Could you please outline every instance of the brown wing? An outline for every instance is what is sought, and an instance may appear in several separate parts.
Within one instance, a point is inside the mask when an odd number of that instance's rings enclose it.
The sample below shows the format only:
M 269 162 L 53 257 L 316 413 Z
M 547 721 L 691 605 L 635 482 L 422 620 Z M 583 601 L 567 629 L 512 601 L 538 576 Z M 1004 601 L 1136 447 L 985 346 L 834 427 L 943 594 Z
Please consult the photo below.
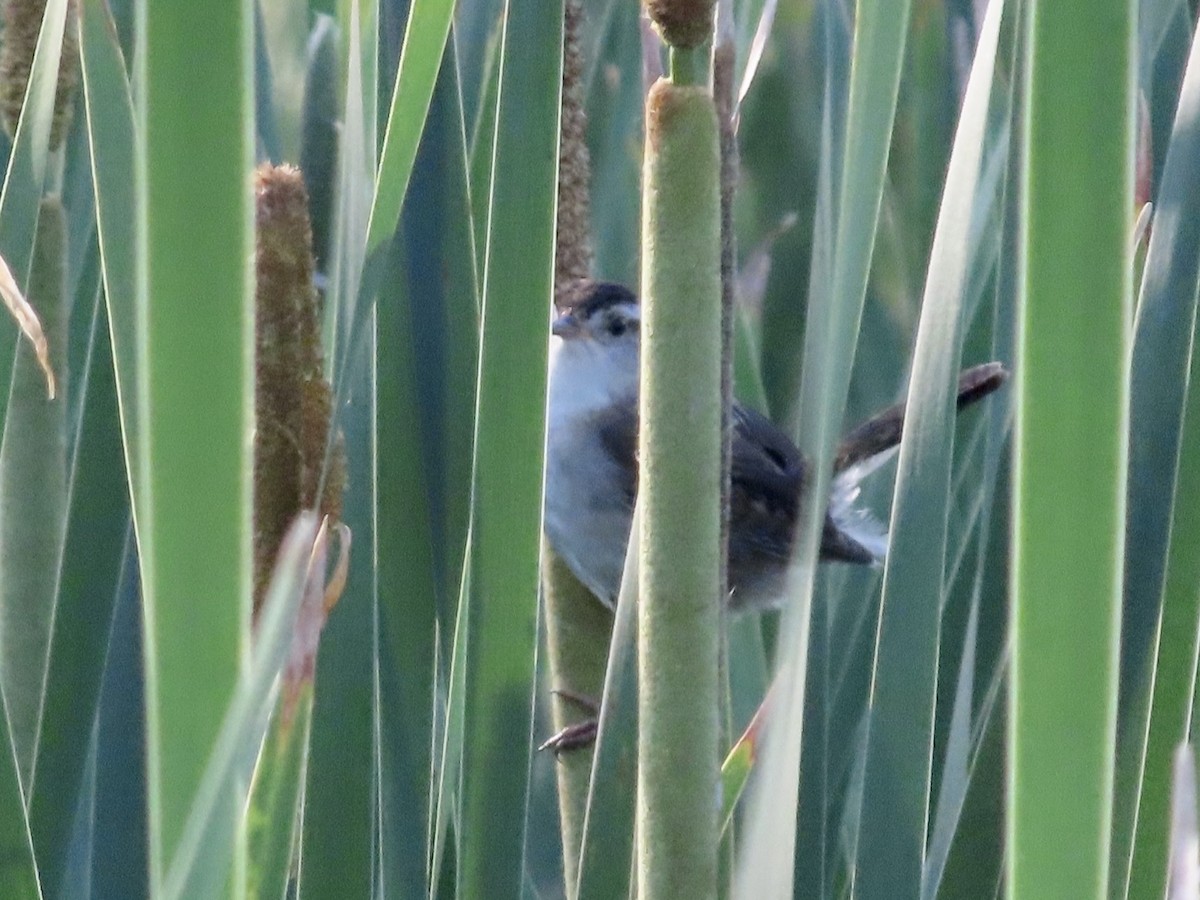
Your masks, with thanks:
M 800 501 L 807 486 L 807 463 L 792 441 L 762 415 L 735 403 L 731 474 L 730 566 L 735 582 L 740 569 L 757 557 L 762 561 L 787 561 L 792 551 Z M 822 527 L 820 558 L 865 564 L 875 561 L 872 553 L 842 531 L 828 514 Z
M 786 561 L 791 551 L 799 503 L 806 479 L 805 460 L 789 439 L 766 418 L 753 410 L 734 404 L 732 427 L 730 533 L 730 564 L 735 573 L 741 559 L 757 554 Z
M 735 403 L 733 411 L 732 455 L 731 464 L 730 553 L 731 580 L 736 585 L 742 573 L 767 565 L 784 563 L 790 557 L 801 495 L 807 480 L 807 463 L 790 439 L 759 413 Z M 636 400 L 632 398 L 627 402 L 613 405 L 596 414 L 596 424 L 602 447 L 619 471 L 624 499 L 632 508 L 637 491 L 637 436 L 638 422 Z M 863 563 L 871 562 L 874 556 L 847 536 L 827 517 L 822 533 L 821 558 Z

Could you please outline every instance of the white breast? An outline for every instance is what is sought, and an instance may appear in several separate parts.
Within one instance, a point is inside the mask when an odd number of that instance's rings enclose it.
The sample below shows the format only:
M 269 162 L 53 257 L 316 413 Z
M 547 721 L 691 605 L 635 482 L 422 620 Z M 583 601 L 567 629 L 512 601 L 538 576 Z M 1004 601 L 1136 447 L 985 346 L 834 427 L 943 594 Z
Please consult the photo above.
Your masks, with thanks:
M 618 362 L 592 341 L 580 340 L 564 342 L 556 338 L 551 349 L 544 526 L 551 545 L 580 581 L 606 605 L 613 606 L 619 589 L 631 519 L 622 486 L 621 472 L 603 451 L 594 416 L 613 401 L 613 382 L 628 386 L 626 373 L 612 370 Z M 633 384 L 636 390 L 636 362 L 635 358 Z

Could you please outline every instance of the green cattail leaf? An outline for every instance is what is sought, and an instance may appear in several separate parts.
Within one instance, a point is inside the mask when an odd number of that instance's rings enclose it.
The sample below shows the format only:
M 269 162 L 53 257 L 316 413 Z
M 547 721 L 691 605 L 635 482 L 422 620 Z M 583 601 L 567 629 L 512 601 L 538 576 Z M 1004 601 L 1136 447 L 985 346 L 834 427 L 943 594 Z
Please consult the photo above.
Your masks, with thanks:
M 638 716 L 638 665 L 636 613 L 639 575 L 638 553 L 627 554 L 607 656 L 602 706 L 599 712 L 582 840 L 576 894 L 577 900 L 589 900 L 632 895 L 636 807 Z M 639 546 L 642 514 L 636 507 L 630 531 L 630 547 Z
M 470 623 L 466 646 L 465 725 L 458 892 L 467 897 L 518 896 L 522 885 L 537 629 L 547 350 L 546 322 L 553 289 L 553 260 L 563 16 L 561 3 L 508 0 L 502 48 L 484 274 L 471 527 Z
M 102 0 L 82 0 L 80 21 L 81 37 L 80 45 L 86 117 L 93 171 L 97 232 L 116 377 L 120 414 L 130 486 L 135 494 L 139 492 L 136 448 L 139 437 L 134 376 L 136 365 L 135 328 L 134 175 L 134 108 L 116 29 Z
M 1165 888 L 1167 836 L 1162 828 L 1169 806 L 1172 750 L 1188 734 L 1194 688 L 1200 592 L 1200 560 L 1197 556 L 1197 451 L 1200 447 L 1200 413 L 1194 388 L 1197 292 L 1200 287 L 1200 177 L 1200 136 L 1193 125 L 1200 110 L 1200 41 L 1194 40 L 1161 182 L 1139 300 L 1132 361 L 1128 531 L 1126 536 L 1125 609 L 1123 624 L 1122 705 L 1118 743 L 1118 786 L 1113 875 L 1119 885 L 1128 877 L 1129 896 L 1161 894 Z
M 1029 3 L 1024 10 L 1026 35 L 1023 201 L 1023 285 L 1020 293 L 1011 603 L 1012 679 L 1010 710 L 1007 895 L 1016 898 L 1107 894 L 1112 817 L 1113 762 L 1117 704 L 1119 628 L 1124 561 L 1132 303 L 1133 89 L 1135 5 L 1127 0 L 1064 3 Z
M 110 333 L 103 300 L 97 290 L 90 308 L 90 359 L 76 386 L 83 404 L 69 486 L 69 506 L 40 733 L 29 817 L 38 850 L 41 881 L 48 897 L 73 893 L 67 870 L 76 807 L 87 789 L 86 768 L 104 676 L 112 650 L 115 609 L 122 582 L 132 579 L 130 492 L 124 460 Z M 136 629 L 137 621 L 130 616 L 127 627 Z M 77 303 L 74 315 L 83 314 L 82 305 Z M 132 870 L 127 876 L 131 881 L 138 877 Z
M 238 682 L 222 718 L 221 725 L 164 880 L 163 897 L 176 898 L 215 896 L 226 883 L 234 847 L 227 822 L 229 804 L 240 810 L 248 801 L 252 774 L 266 738 L 276 695 L 281 694 L 280 729 L 295 726 L 297 713 L 308 691 L 302 682 L 297 693 L 291 693 L 295 686 L 290 668 L 303 633 L 305 617 L 323 609 L 325 555 L 329 531 L 325 528 L 319 529 L 315 514 L 307 512 L 299 515 L 283 541 L 256 632 L 254 648 L 246 676 Z
M 333 18 L 318 15 L 309 38 L 303 101 L 299 163 L 309 196 L 309 209 L 313 235 L 313 252 L 318 272 L 326 273 L 332 236 L 337 164 L 339 100 L 337 89 L 339 80 L 337 31 Z
M 47 673 L 50 637 L 58 591 L 66 517 L 67 449 L 66 397 L 47 399 L 46 377 L 29 343 L 24 340 L 18 349 L 0 453 L 0 573 L 0 678 L 3 682 L 5 705 L 26 796 L 30 790 Z M 66 225 L 61 201 L 53 197 L 42 202 L 29 285 L 29 301 L 39 313 L 60 392 L 67 390 L 65 367 L 68 305 L 65 295 Z
M 0 866 L 0 893 L 15 900 L 41 900 L 42 895 L 34 858 L 34 851 L 27 819 L 15 752 L 5 716 L 0 716 L 0 853 L 3 853 L 4 864 Z
M 398 223 L 402 205 L 450 28 L 454 4 L 451 0 L 416 0 L 410 8 L 404 44 L 400 57 L 380 160 L 367 235 L 367 254 L 372 253 L 391 237 Z
M 249 176 L 253 156 L 251 3 L 245 1 L 217 6 L 151 4 L 142 11 L 135 80 L 140 86 L 136 115 L 144 154 L 134 169 L 136 273 L 137 401 L 139 406 L 137 527 L 146 631 L 147 751 L 151 892 L 159 895 L 193 812 L 193 804 L 246 657 L 251 593 L 251 521 L 253 373 L 252 201 Z M 221 818 L 231 856 L 218 854 L 203 866 L 202 880 L 221 885 L 239 839 L 230 832 L 238 818 L 231 793 L 222 797 Z M 197 35 L 204 35 L 204 53 L 195 53 Z
M 281 697 L 272 718 L 255 772 L 248 813 L 250 867 L 246 895 L 251 900 L 273 900 L 285 896 L 293 865 L 293 856 L 297 843 L 305 761 L 312 707 L 312 684 L 302 686 L 300 696 L 293 698 Z
M 833 444 L 841 426 L 862 313 L 883 192 L 911 4 L 873 1 L 856 6 L 848 97 L 843 119 L 839 102 L 842 73 L 828 72 L 826 117 L 822 123 L 822 145 L 830 148 L 822 161 L 809 297 L 804 332 L 804 368 L 799 398 L 800 444 L 816 475 L 808 489 L 817 500 L 810 504 L 801 526 L 805 538 L 796 558 L 799 587 L 790 593 L 780 628 L 775 720 L 767 733 L 756 779 L 748 794 L 744 842 L 735 882 L 735 896 L 785 895 L 793 890 L 793 861 L 804 851 L 797 839 L 800 767 L 812 593 L 811 578 Z M 763 364 L 770 399 L 773 387 L 773 367 Z M 778 335 L 794 344 L 794 330 L 783 326 Z
M 965 303 L 972 258 L 987 251 L 971 226 L 982 182 L 989 107 L 996 64 L 1003 4 L 996 0 L 988 6 L 966 91 L 948 171 L 926 281 L 899 461 L 883 587 L 867 739 L 862 818 L 855 862 L 856 888 L 864 898 L 919 894 L 923 880 L 932 791 L 931 770 L 950 497 L 950 482 L 955 420 L 955 387 L 966 323 Z
M 48 0 L 29 77 L 26 102 L 14 138 L 0 200 L 0 255 L 16 280 L 18 288 L 26 287 L 33 249 L 32 240 L 48 172 L 49 140 L 53 120 L 58 68 L 63 43 L 68 0 Z M 0 415 L 7 409 L 9 380 L 15 351 L 15 330 L 4 315 L 0 329 Z

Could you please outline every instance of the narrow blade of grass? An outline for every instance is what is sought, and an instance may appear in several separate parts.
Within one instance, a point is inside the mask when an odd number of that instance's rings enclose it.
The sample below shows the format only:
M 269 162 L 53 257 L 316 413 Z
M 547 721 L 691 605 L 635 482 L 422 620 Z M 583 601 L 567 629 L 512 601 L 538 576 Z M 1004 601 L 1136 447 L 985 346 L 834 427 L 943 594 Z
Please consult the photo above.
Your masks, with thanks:
M 97 229 L 105 291 L 120 418 L 131 488 L 140 491 L 137 473 L 139 431 L 135 398 L 136 334 L 135 211 L 134 182 L 135 152 L 134 106 L 115 26 L 105 4 L 99 0 L 83 0 L 80 11 L 80 53 L 95 197 Z
M 288 884 L 293 868 L 293 853 L 296 848 L 312 708 L 312 684 L 302 687 L 299 697 L 283 699 L 277 703 L 256 770 L 248 808 L 249 846 L 249 862 L 247 897 L 251 900 L 277 900 L 287 895 Z
M 805 339 L 804 375 L 801 384 L 800 419 L 803 424 L 801 448 L 814 467 L 813 493 L 801 525 L 804 537 L 797 560 L 800 588 L 792 593 L 784 613 L 780 647 L 785 647 L 776 694 L 778 705 L 768 732 L 757 783 L 751 793 L 744 854 L 739 862 L 738 896 L 783 895 L 791 891 L 796 845 L 796 817 L 812 573 L 828 482 L 828 463 L 843 413 L 880 206 L 910 8 L 909 0 L 898 3 L 865 2 L 858 4 L 844 143 L 845 157 L 828 159 L 827 197 L 836 197 L 836 211 L 827 207 L 828 218 L 818 224 L 815 244 L 826 252 L 829 267 L 814 266 Z M 836 146 L 831 119 L 827 121 L 828 147 Z
M 16 752 L 7 723 L 7 714 L 0 717 L 0 849 L 4 862 L 0 867 L 0 894 L 19 900 L 40 900 L 42 895 L 34 858 L 34 852 L 18 770 Z
M 355 900 L 370 897 L 376 877 L 378 774 L 375 770 L 376 702 L 377 612 L 373 598 L 374 492 L 372 460 L 374 387 L 366 363 L 374 353 L 374 327 L 369 315 L 365 355 L 345 388 L 352 398 L 341 410 L 340 426 L 345 440 L 348 478 L 342 517 L 354 534 L 355 547 L 350 556 L 347 588 L 322 630 L 316 665 L 316 684 L 304 792 L 302 852 L 297 895 L 304 900 Z
M 1198 541 L 1196 462 L 1197 408 L 1188 373 L 1193 368 L 1197 298 L 1200 282 L 1200 146 L 1200 41 L 1194 41 L 1161 183 L 1138 308 L 1132 362 L 1128 532 L 1126 536 L 1125 609 L 1122 637 L 1122 701 L 1118 749 L 1117 812 L 1129 821 L 1116 823 L 1112 874 L 1131 896 L 1161 894 L 1165 886 L 1167 843 L 1163 827 L 1169 805 L 1171 752 L 1187 733 L 1196 664 L 1199 569 L 1195 549 Z
M 148 835 L 145 745 L 145 716 L 141 614 L 135 539 L 131 524 L 122 530 L 124 544 L 104 664 L 95 731 L 96 754 L 94 792 L 87 795 L 94 821 L 105 825 L 94 829 L 91 873 L 92 897 L 149 897 L 149 849 L 146 840 L 129 840 L 130 835 Z
M 473 483 L 471 607 L 467 653 L 460 896 L 517 896 L 521 890 L 530 752 L 540 546 L 541 487 L 543 467 L 547 340 L 546 323 L 552 288 L 563 20 L 562 4 L 509 0 L 506 8 L 486 254 Z
M 453 0 L 415 0 L 410 9 L 375 184 L 375 193 L 367 233 L 367 254 L 371 253 L 390 239 L 396 228 L 449 32 L 454 5 Z
M 63 884 L 73 817 L 80 791 L 108 653 L 111 622 L 121 579 L 130 520 L 129 490 L 124 465 L 111 346 L 104 307 L 98 293 L 93 308 L 90 365 L 77 389 L 84 391 L 82 420 L 73 463 L 63 557 L 41 728 L 46 738 L 40 741 L 30 804 L 30 819 L 39 857 L 40 875 L 50 897 L 74 892 Z
M 431 824 L 431 859 L 428 897 L 432 900 L 439 895 L 438 887 L 445 882 L 455 883 L 458 879 L 447 861 L 447 856 L 456 861 L 460 845 L 449 846 L 451 825 L 461 808 L 462 760 L 464 751 L 466 671 L 466 655 L 470 610 L 471 551 L 469 542 L 464 553 L 463 577 L 455 614 L 450 662 L 439 731 L 435 732 L 435 740 L 440 739 L 435 749 L 437 763 L 433 771 L 434 809 Z
M 329 257 L 326 261 L 329 278 L 325 300 L 327 371 L 333 371 L 336 427 L 344 434 L 348 478 L 342 517 L 353 533 L 357 549 L 351 553 L 347 588 L 321 634 L 305 782 L 300 865 L 296 888 L 301 899 L 370 897 L 375 880 L 377 773 L 375 769 L 375 658 L 378 651 L 372 548 L 375 542 L 374 423 L 375 385 L 371 375 L 375 335 L 373 297 L 363 298 L 365 238 L 376 169 L 376 3 L 342 3 L 339 35 L 343 39 L 344 83 Z
M 577 900 L 588 900 L 631 896 L 634 847 L 638 725 L 638 674 L 636 620 L 638 573 L 638 554 L 627 554 L 609 648 L 602 703 L 598 716 L 598 725 L 580 853 L 579 876 L 574 895 Z M 641 511 L 636 508 L 630 534 L 630 546 L 636 547 L 640 541 Z
M 585 63 L 605 75 L 586 80 L 587 140 L 592 163 L 590 217 L 595 255 L 595 274 L 635 286 L 639 278 L 640 193 L 643 96 L 641 14 L 636 4 L 617 2 L 585 24 L 599 32 L 595 45 L 597 57 Z

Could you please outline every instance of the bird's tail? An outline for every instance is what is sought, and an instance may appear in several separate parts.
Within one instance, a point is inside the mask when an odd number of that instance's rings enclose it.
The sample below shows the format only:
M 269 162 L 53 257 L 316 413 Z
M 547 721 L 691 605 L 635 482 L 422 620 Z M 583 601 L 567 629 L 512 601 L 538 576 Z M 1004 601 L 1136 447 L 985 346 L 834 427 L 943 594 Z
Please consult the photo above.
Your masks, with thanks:
M 899 403 L 880 412 L 850 431 L 835 452 L 828 516 L 838 532 L 837 543 L 846 545 L 843 552 L 834 555 L 853 561 L 882 561 L 887 552 L 888 534 L 886 525 L 865 509 L 856 505 L 863 480 L 889 460 L 897 450 L 903 433 L 906 409 L 905 403 Z M 1007 381 L 1010 373 L 1000 362 L 989 362 L 964 370 L 959 377 L 956 406 L 960 410 L 990 395 Z

